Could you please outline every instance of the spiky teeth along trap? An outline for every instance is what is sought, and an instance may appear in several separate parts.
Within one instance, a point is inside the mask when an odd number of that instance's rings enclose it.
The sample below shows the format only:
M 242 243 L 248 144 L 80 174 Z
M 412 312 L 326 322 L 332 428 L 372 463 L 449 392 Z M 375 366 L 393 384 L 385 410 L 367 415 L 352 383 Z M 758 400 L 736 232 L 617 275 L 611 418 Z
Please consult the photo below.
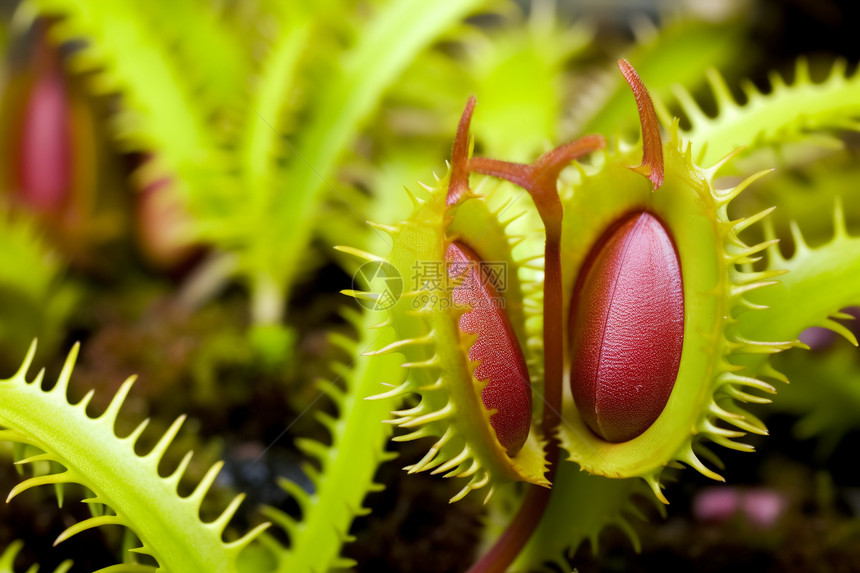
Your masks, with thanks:
M 734 328 L 738 313 L 755 308 L 744 294 L 769 283 L 778 273 L 741 270 L 770 243 L 747 246 L 737 235 L 768 213 L 733 221 L 727 215 L 727 204 L 763 173 L 756 174 L 731 189 L 716 189 L 715 174 L 729 158 L 708 169 L 695 164 L 691 144 L 681 139 L 676 121 L 664 143 L 648 93 L 632 66 L 618 63 L 636 98 L 642 124 L 642 147 L 618 144 L 606 151 L 601 136 L 589 136 L 550 151 L 528 166 L 471 156 L 468 129 L 475 103 L 470 99 L 460 123 L 448 175 L 412 197 L 414 207 L 409 219 L 395 225 L 378 225 L 392 237 L 394 246 L 386 257 L 345 249 L 406 279 L 410 287 L 391 306 L 384 327 L 394 329 L 397 340 L 379 352 L 400 352 L 409 371 L 407 380 L 384 396 L 419 395 L 418 403 L 394 412 L 393 423 L 411 432 L 394 439 L 437 438 L 425 457 L 407 469 L 470 478 L 455 500 L 478 488 L 516 480 L 549 486 L 548 453 L 557 437 L 573 461 L 592 474 L 618 478 L 642 477 L 663 502 L 660 479 L 663 468 L 683 462 L 713 478 L 721 478 L 701 460 L 712 457 L 703 444 L 704 439 L 738 450 L 752 449 L 737 439 L 749 432 L 766 434 L 765 426 L 739 404 L 766 402 L 773 386 L 742 371 L 736 357 L 748 353 L 774 353 L 790 345 L 746 340 Z M 485 196 L 469 187 L 471 171 L 506 179 L 529 192 L 545 229 L 542 307 L 530 310 L 519 272 L 523 264 L 511 254 L 517 241 Z M 534 313 L 544 322 L 541 345 L 528 344 L 525 322 Z M 379 302 L 382 283 L 351 295 Z M 590 163 L 561 173 L 576 158 L 597 151 Z M 485 267 L 492 262 L 505 266 L 504 283 Z M 418 273 L 434 266 L 446 269 L 431 279 Z M 540 391 L 530 403 L 530 380 Z M 570 384 L 562 384 L 567 369 Z

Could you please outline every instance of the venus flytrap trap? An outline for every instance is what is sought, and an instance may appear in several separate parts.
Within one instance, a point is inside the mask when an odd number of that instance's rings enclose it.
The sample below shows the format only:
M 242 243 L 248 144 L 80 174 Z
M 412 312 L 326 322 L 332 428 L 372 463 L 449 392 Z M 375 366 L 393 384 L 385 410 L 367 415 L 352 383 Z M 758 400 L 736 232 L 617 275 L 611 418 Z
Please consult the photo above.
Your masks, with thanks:
M 640 435 L 651 426 L 663 410 L 673 390 L 683 348 L 684 300 L 680 267 L 674 244 L 662 223 L 647 211 L 641 211 L 616 224 L 608 239 L 598 241 L 599 249 L 590 254 L 591 264 L 584 267 L 574 294 L 576 301 L 571 305 L 570 342 L 572 394 L 584 421 L 593 432 L 608 442 L 626 442 Z M 631 356 L 633 364 L 642 361 L 642 367 L 631 373 L 626 363 L 617 363 L 618 352 Z M 633 313 L 641 315 L 634 320 Z
M 528 481 L 546 485 L 539 438 L 527 430 L 531 413 L 527 398 L 505 406 L 513 411 L 502 412 L 502 417 L 516 419 L 504 429 L 517 437 L 506 445 L 516 454 L 511 456 L 497 438 L 483 395 L 494 381 L 474 377 L 477 365 L 469 355 L 476 341 L 481 339 L 483 325 L 476 325 L 472 332 L 461 332 L 461 325 L 468 313 L 468 306 L 451 304 L 450 293 L 442 289 L 436 298 L 430 297 L 415 269 L 428 262 L 433 268 L 442 263 L 446 285 L 449 278 L 447 261 L 470 259 L 458 242 L 474 256 L 480 249 L 482 260 L 503 261 L 508 270 L 504 292 L 505 310 L 493 306 L 489 291 L 477 286 L 489 279 L 477 276 L 481 265 L 467 264 L 468 276 L 453 290 L 473 305 L 478 299 L 487 313 L 503 323 L 510 320 L 510 330 L 505 330 L 501 343 L 512 358 L 517 359 L 517 347 L 523 350 L 524 323 L 519 280 L 513 271 L 518 263 L 512 259 L 503 225 L 468 188 L 468 126 L 471 114 L 471 103 L 461 121 L 455 146 L 455 156 L 449 173 L 438 185 L 412 196 L 414 208 L 410 218 L 396 225 L 378 225 L 394 239 L 395 248 L 386 258 L 359 251 L 351 251 L 368 261 L 389 264 L 399 276 L 413 277 L 411 289 L 403 293 L 388 311 L 389 318 L 379 326 L 395 330 L 397 340 L 379 352 L 396 352 L 403 355 L 409 374 L 405 382 L 379 397 L 389 397 L 419 393 L 422 399 L 416 407 L 393 412 L 392 422 L 410 431 L 398 440 L 437 437 L 437 442 L 419 462 L 407 469 L 411 472 L 430 470 L 450 477 L 457 476 L 470 480 L 453 499 L 459 499 L 475 489 L 485 488 L 489 497 L 498 484 L 507 481 Z M 352 296 L 375 302 L 383 292 L 351 292 Z M 482 233 L 467 234 L 479 221 Z M 528 380 L 510 380 L 513 385 L 527 384 Z M 521 396 L 521 387 L 514 386 L 513 391 Z
M 746 447 L 734 441 L 746 431 L 765 432 L 760 423 L 733 403 L 733 396 L 745 399 L 747 387 L 771 392 L 771 387 L 764 382 L 735 374 L 730 357 L 749 352 L 775 352 L 788 344 L 765 344 L 735 336 L 730 329 L 735 314 L 748 307 L 743 294 L 766 285 L 776 272 L 765 274 L 742 274 L 735 268 L 768 246 L 767 242 L 750 248 L 740 241 L 736 234 L 765 215 L 761 214 L 746 220 L 730 221 L 725 214 L 728 203 L 762 174 L 755 175 L 730 190 L 716 190 L 712 182 L 721 164 L 706 170 L 694 165 L 691 146 L 681 142 L 675 123 L 668 141 L 661 145 L 666 173 L 659 189 L 626 168 L 635 158 L 620 149 L 607 155 L 594 176 L 584 175 L 572 185 L 574 192 L 566 204 L 570 228 L 597 237 L 633 212 L 653 214 L 660 221 L 656 238 L 663 234 L 662 263 L 669 273 L 660 280 L 674 282 L 683 292 L 683 336 L 680 360 L 676 376 L 668 376 L 671 391 L 663 409 L 656 401 L 649 410 L 659 415 L 634 438 L 617 442 L 597 439 L 574 411 L 567 418 L 570 424 L 562 427 L 563 444 L 575 462 L 591 473 L 622 478 L 636 476 L 644 478 L 661 500 L 660 476 L 664 467 L 681 460 L 709 476 L 720 478 L 701 462 L 702 437 L 738 450 Z M 588 264 L 589 241 L 571 246 L 567 260 L 573 270 Z M 674 292 L 667 295 L 652 312 L 671 313 L 681 305 Z M 573 399 L 577 399 L 577 362 L 585 358 L 572 356 Z M 672 276 L 673 250 L 666 241 L 672 238 L 681 274 Z M 656 124 L 643 125 L 643 130 L 653 130 L 651 142 L 660 142 Z M 610 380 L 614 373 L 611 353 L 599 367 L 609 369 Z M 574 348 L 583 352 L 579 336 L 573 336 Z M 736 426 L 733 430 L 718 425 L 717 420 Z M 666 283 L 647 287 L 659 293 Z M 667 326 L 678 323 L 676 316 L 664 316 L 669 319 Z M 665 340 L 660 345 L 676 348 L 675 343 Z M 572 284 L 576 270 L 568 275 Z M 588 388 L 578 391 L 587 397 Z M 644 135 L 647 156 L 648 135 Z M 657 301 L 645 299 L 646 306 Z M 590 281 L 588 274 L 580 281 Z M 578 292 L 577 286 L 567 292 Z
M 0 116 L 0 136 L 3 159 L 0 163 L 0 180 L 2 200 L 11 210 L 37 217 L 55 245 L 70 259 L 86 263 L 87 249 L 115 235 L 116 222 L 100 194 L 107 178 L 99 172 L 104 149 L 100 143 L 94 108 L 84 96 L 82 86 L 65 68 L 65 56 L 62 50 L 48 39 L 49 22 L 32 21 L 32 15 L 24 14 L 17 26 L 19 36 L 28 29 L 34 40 L 24 63 L 19 62 L 12 66 L 2 98 L 2 112 Z
M 705 440 L 743 452 L 752 449 L 738 439 L 748 433 L 766 434 L 764 424 L 741 404 L 767 403 L 775 388 L 755 374 L 784 380 L 773 368 L 744 371 L 744 357 L 766 356 L 794 345 L 791 334 L 780 340 L 777 332 L 743 335 L 735 326 L 740 316 L 751 316 L 765 307 L 751 301 L 754 292 L 775 284 L 785 269 L 750 270 L 756 256 L 776 244 L 770 239 L 749 247 L 738 237 L 741 232 L 762 220 L 770 210 L 732 221 L 727 215 L 729 203 L 767 171 L 754 174 L 730 189 L 717 189 L 713 182 L 735 152 L 708 168 L 698 167 L 692 145 L 682 137 L 677 120 L 670 122 L 670 137 L 664 144 L 648 94 L 632 67 L 623 60 L 618 64 L 635 94 L 642 124 L 642 164 L 633 168 L 636 150 L 622 145 L 598 155 L 592 167 L 582 167 L 557 197 L 554 184 L 568 160 L 602 147 L 599 139 L 585 139 L 548 153 L 530 166 L 480 158 L 462 159 L 468 153 L 467 132 L 474 102 L 469 103 L 461 121 L 448 175 L 416 201 L 412 219 L 395 227 L 386 227 L 396 242 L 389 259 L 402 273 L 417 259 L 416 246 L 429 246 L 420 254 L 440 261 L 445 244 L 459 259 L 480 260 L 476 252 L 451 242 L 449 207 L 460 208 L 481 197 L 468 188 L 469 170 L 508 179 L 528 190 L 546 227 L 544 301 L 544 350 L 545 366 L 543 424 L 549 444 L 547 480 L 554 478 L 553 431 L 558 422 L 552 406 L 561 407 L 561 317 L 568 316 L 572 391 L 564 406 L 564 421 L 559 430 L 564 450 L 586 472 L 614 478 L 642 477 L 657 498 L 666 503 L 660 480 L 665 468 L 684 463 L 717 480 L 723 479 L 701 460 L 714 460 Z M 494 480 L 495 471 L 471 475 L 489 466 L 478 454 L 487 446 L 486 429 L 496 429 L 494 444 L 510 448 L 510 439 L 485 416 L 456 415 L 490 385 L 475 384 L 477 367 L 469 367 L 460 375 L 470 393 L 449 381 L 456 376 L 449 372 L 429 384 L 417 382 L 416 370 L 436 378 L 446 355 L 439 342 L 448 339 L 454 355 L 468 353 L 481 338 L 467 338 L 466 349 L 449 322 L 448 331 L 437 325 L 416 335 L 402 327 L 390 351 L 406 352 L 410 376 L 392 395 L 415 391 L 422 396 L 417 407 L 396 413 L 399 425 L 420 427 L 413 437 L 442 436 L 416 469 L 439 465 L 449 478 L 464 470 L 471 479 L 460 495 Z M 510 528 L 474 571 L 503 570 L 531 533 L 521 530 L 538 524 L 547 495 L 528 495 Z M 406 234 L 419 221 L 435 230 L 435 237 Z M 729 104 L 721 84 L 714 83 L 723 109 Z M 410 319 L 391 310 L 391 325 Z M 446 311 L 437 309 L 425 321 L 441 320 Z M 489 364 L 508 353 L 501 344 Z M 768 132 L 759 131 L 749 137 L 765 141 Z M 352 293 L 374 300 L 378 293 Z M 460 326 L 474 309 L 459 315 Z M 431 392 L 445 387 L 442 400 Z M 563 495 L 565 483 L 552 483 Z M 474 306 L 482 301 L 475 295 L 468 301 Z M 442 449 L 457 439 L 449 454 Z M 845 120 L 826 118 L 831 126 Z M 381 260 L 373 255 L 361 254 L 369 260 Z M 502 408 L 491 415 L 510 414 Z M 615 509 L 619 517 L 627 505 Z M 516 398 L 505 407 L 516 408 Z M 456 301 L 459 286 L 450 295 Z
M 64 76 L 59 53 L 49 45 L 43 37 L 37 44 L 38 49 L 34 57 L 34 76 L 26 100 L 26 105 L 17 135 L 14 162 L 14 188 L 19 194 L 19 200 L 29 205 L 37 212 L 50 213 L 56 216 L 68 208 L 74 182 L 72 169 L 74 164 L 85 166 L 86 162 L 73 162 L 72 122 L 71 103 L 68 93 L 67 80 Z M 51 169 L 45 168 L 46 163 Z

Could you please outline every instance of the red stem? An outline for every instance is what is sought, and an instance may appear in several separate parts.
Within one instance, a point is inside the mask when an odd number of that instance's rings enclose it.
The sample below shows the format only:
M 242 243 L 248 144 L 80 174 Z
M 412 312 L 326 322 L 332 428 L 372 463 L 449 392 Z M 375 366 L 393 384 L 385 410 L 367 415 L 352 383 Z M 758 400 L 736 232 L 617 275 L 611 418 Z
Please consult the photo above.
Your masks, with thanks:
M 562 215 L 562 207 L 557 188 L 557 180 L 562 170 L 572 161 L 586 154 L 605 147 L 605 140 L 599 136 L 587 136 L 546 153 L 531 165 L 526 165 L 477 157 L 469 159 L 469 126 L 476 101 L 473 95 L 469 100 L 460 120 L 452 152 L 452 166 L 446 203 L 449 207 L 458 203 L 469 190 L 468 184 L 469 174 L 473 171 L 506 179 L 525 189 L 532 197 L 546 230 L 544 296 L 544 355 L 545 387 L 542 429 L 546 442 L 547 478 L 552 483 L 558 461 L 559 449 L 555 431 L 560 421 L 563 374 L 563 299 L 560 250 Z M 521 551 L 538 525 L 550 499 L 551 489 L 531 485 L 513 520 L 488 553 L 469 569 L 469 573 L 503 573 Z
M 601 136 L 587 136 L 546 153 L 530 165 L 526 165 L 478 157 L 470 159 L 464 175 L 460 169 L 468 152 L 465 142 L 474 103 L 473 97 L 468 103 L 460 122 L 454 147 L 452 176 L 448 197 L 448 205 L 455 203 L 467 187 L 468 173 L 472 171 L 505 179 L 525 189 L 533 199 L 546 229 L 544 292 L 544 357 L 545 387 L 542 426 L 544 438 L 547 442 L 548 479 L 552 483 L 558 461 L 559 449 L 555 431 L 560 422 L 563 375 L 563 299 L 560 250 L 562 215 L 562 206 L 557 190 L 557 181 L 561 171 L 570 161 L 606 146 Z M 519 554 L 538 525 L 551 497 L 551 490 L 531 485 L 513 520 L 488 553 L 469 569 L 467 573 L 503 573 Z M 618 64 L 636 99 L 643 133 L 643 164 L 633 169 L 649 178 L 655 191 L 662 185 L 664 174 L 662 144 L 657 117 L 650 96 L 633 67 L 623 58 Z
M 531 485 L 528 490 L 517 513 L 506 529 L 493 546 L 467 573 L 504 573 L 522 550 L 539 524 L 553 492 L 547 488 Z M 559 451 L 555 430 L 560 422 L 560 415 L 562 391 L 562 361 L 554 358 L 563 356 L 563 328 L 561 312 L 545 312 L 544 323 L 545 358 L 545 391 L 542 423 L 544 438 L 548 442 L 546 457 L 549 465 L 546 477 L 552 483 L 557 466 Z M 544 288 L 545 308 L 561 308 L 562 298 L 560 256 L 560 234 L 551 236 L 548 232 L 545 250 L 546 267 Z
M 526 189 L 533 199 L 546 228 L 544 292 L 544 362 L 545 382 L 542 427 L 544 438 L 548 443 L 546 458 L 549 464 L 547 477 L 552 483 L 557 465 L 559 451 L 555 431 L 560 422 L 563 375 L 563 300 L 560 245 L 561 237 L 562 207 L 557 190 L 557 180 L 563 168 L 571 161 L 587 153 L 604 147 L 605 143 L 601 136 L 588 136 L 546 153 L 531 165 L 525 165 L 478 157 L 472 158 L 469 164 L 470 170 L 506 179 Z M 515 517 L 488 553 L 469 569 L 468 573 L 502 573 L 506 570 L 523 548 L 538 525 L 550 499 L 551 490 L 532 485 L 526 495 Z
M 466 572 L 468 573 L 504 573 L 522 550 L 539 523 L 551 497 L 551 489 L 530 484 L 527 492 L 517 513 L 506 529 L 487 553 Z M 547 450 L 547 458 L 549 465 L 547 477 L 551 482 L 554 477 L 559 450 L 557 440 L 552 440 L 549 444 Z
M 563 304 L 560 246 L 561 231 L 560 225 L 556 231 L 547 226 L 547 235 L 545 247 L 544 312 L 543 334 L 544 338 L 544 369 L 545 373 L 544 404 L 542 423 L 545 440 L 551 440 L 559 423 L 562 398 L 563 366 Z

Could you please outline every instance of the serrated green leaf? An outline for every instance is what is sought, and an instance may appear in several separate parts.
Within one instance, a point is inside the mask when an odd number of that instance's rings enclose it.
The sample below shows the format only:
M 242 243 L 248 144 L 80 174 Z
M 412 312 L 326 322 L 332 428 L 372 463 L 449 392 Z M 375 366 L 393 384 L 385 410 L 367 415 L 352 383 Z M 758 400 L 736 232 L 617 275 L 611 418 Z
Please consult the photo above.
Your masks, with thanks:
M 182 497 L 177 493 L 178 476 L 160 477 L 157 467 L 180 424 L 175 423 L 159 443 L 146 455 L 137 455 L 135 448 L 139 433 L 120 439 L 115 432 L 116 418 L 130 384 L 125 384 L 109 408 L 100 417 L 92 418 L 87 414 L 85 402 L 70 405 L 66 392 L 77 350 L 73 349 L 55 386 L 46 392 L 38 382 L 29 383 L 25 377 L 35 353 L 34 345 L 19 372 L 9 380 L 0 380 L 0 426 L 16 432 L 3 434 L 5 438 L 20 436 L 50 456 L 65 471 L 30 478 L 12 490 L 11 497 L 33 486 L 61 482 L 80 483 L 92 492 L 99 502 L 110 507 L 116 515 L 107 514 L 76 524 L 60 536 L 59 541 L 89 527 L 105 524 L 122 524 L 132 529 L 146 548 L 144 552 L 152 556 L 164 571 L 206 571 L 231 573 L 235 571 L 238 554 L 266 526 L 261 526 L 236 541 L 226 542 L 222 539 L 223 530 L 236 505 L 236 500 L 214 522 L 202 522 L 200 516 L 200 505 L 220 466 L 216 464 L 190 496 Z

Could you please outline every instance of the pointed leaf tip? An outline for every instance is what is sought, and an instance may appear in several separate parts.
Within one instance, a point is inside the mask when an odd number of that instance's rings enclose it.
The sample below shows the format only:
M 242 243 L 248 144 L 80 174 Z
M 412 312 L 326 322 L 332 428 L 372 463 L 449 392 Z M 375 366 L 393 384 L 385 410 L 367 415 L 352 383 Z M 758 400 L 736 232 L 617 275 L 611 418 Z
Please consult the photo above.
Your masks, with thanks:
M 643 159 L 640 165 L 631 169 L 645 176 L 652 182 L 654 192 L 663 184 L 664 172 L 662 143 L 659 124 L 652 100 L 647 90 L 636 71 L 628 61 L 621 58 L 618 62 L 619 69 L 633 92 L 636 102 L 641 124 L 643 145 Z
M 27 373 L 33 362 L 36 353 L 37 347 L 37 339 L 33 339 L 29 347 L 25 358 L 21 366 L 14 376 L 14 378 L 19 378 L 24 379 Z
M 451 171 L 449 187 L 446 202 L 448 206 L 456 205 L 468 191 L 469 179 L 469 130 L 472 116 L 476 103 L 476 98 L 473 94 L 468 100 L 458 125 L 457 132 L 452 151 Z

